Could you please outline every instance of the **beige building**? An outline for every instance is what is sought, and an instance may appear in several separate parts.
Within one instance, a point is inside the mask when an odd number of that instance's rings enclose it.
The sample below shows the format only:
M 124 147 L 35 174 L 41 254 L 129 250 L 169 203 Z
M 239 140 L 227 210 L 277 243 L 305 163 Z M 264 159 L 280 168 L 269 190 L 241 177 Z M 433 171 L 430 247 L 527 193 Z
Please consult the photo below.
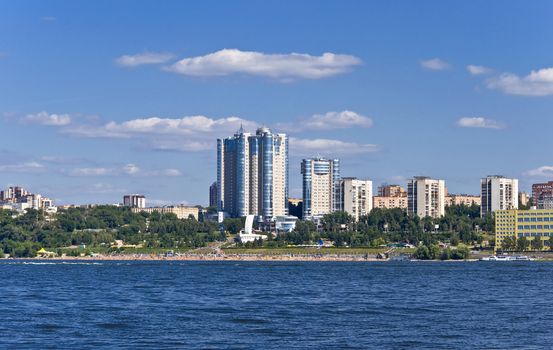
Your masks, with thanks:
M 162 214 L 172 213 L 176 215 L 178 219 L 187 219 L 191 214 L 197 221 L 199 217 L 199 210 L 197 207 L 180 205 L 178 206 L 154 207 L 142 208 L 138 208 L 134 207 L 131 209 L 133 213 L 139 213 L 144 211 L 150 214 L 154 212 L 158 212 Z
M 407 194 L 405 190 L 402 186 L 398 185 L 390 185 L 384 184 L 378 187 L 378 196 L 383 197 L 407 197 Z
M 503 210 L 518 209 L 518 179 L 506 178 L 500 175 L 491 175 L 481 179 L 481 216 L 483 217 L 490 213 L 494 212 L 497 210 Z
M 409 180 L 407 188 L 408 198 L 408 215 L 416 215 L 421 218 L 428 217 L 437 218 L 445 215 L 445 181 L 422 176 L 418 176 Z
M 338 181 L 337 188 L 338 193 L 336 197 L 338 201 L 338 205 L 337 210 L 345 211 L 357 220 L 362 216 L 369 214 L 373 207 L 372 194 L 373 194 L 372 187 L 372 181 L 368 180 L 362 180 L 354 178 L 343 178 Z
M 481 206 L 481 197 L 476 195 L 460 194 L 448 194 L 445 198 L 445 205 L 447 206 L 458 205 L 463 205 L 470 206 L 474 204 Z
M 407 210 L 408 205 L 407 202 L 407 196 L 396 197 L 373 196 L 373 208 L 389 209 L 398 208 L 405 210 Z

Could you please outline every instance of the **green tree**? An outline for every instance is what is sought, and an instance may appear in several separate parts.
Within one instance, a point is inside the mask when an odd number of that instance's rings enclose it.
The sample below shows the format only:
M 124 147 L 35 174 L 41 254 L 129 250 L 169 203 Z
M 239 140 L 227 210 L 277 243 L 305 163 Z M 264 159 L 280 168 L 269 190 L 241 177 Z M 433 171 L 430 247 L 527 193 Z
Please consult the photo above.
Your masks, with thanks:
M 532 241 L 531 243 L 532 249 L 537 250 L 542 250 L 544 246 L 543 242 L 540 236 L 536 235 Z
M 522 237 L 516 241 L 516 249 L 519 251 L 526 251 L 529 247 L 530 243 L 526 237 Z

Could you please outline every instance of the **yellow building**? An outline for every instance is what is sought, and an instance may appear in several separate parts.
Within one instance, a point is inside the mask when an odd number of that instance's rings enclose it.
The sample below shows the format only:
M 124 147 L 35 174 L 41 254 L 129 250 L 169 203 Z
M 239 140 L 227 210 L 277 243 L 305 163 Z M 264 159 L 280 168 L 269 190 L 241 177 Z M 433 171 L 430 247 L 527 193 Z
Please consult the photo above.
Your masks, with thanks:
M 510 237 L 518 239 L 524 237 L 530 241 L 534 240 L 537 235 L 544 242 L 544 246 L 548 245 L 550 236 L 553 236 L 553 209 L 533 209 L 531 210 L 497 210 L 495 213 L 495 223 L 496 229 L 495 248 L 500 248 L 505 238 Z

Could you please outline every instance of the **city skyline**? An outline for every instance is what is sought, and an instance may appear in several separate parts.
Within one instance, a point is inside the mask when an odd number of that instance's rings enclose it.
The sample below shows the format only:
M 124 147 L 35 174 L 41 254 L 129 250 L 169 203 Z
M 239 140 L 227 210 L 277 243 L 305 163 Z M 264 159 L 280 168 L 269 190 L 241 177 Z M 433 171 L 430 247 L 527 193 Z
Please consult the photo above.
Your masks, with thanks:
M 341 176 L 372 179 L 373 183 L 398 183 L 404 186 L 413 175 L 426 175 L 445 180 L 451 193 L 479 194 L 480 179 L 493 173 L 519 179 L 520 191 L 531 192 L 531 184 L 550 181 L 553 173 L 547 138 L 536 137 L 536 129 L 552 128 L 553 87 L 550 52 L 544 39 L 553 26 L 548 17 L 553 4 L 543 1 L 522 4 L 491 1 L 477 5 L 461 2 L 400 2 L 392 11 L 381 4 L 366 2 L 352 3 L 348 6 L 322 2 L 314 12 L 309 5 L 290 2 L 242 3 L 238 6 L 208 2 L 200 4 L 168 2 L 163 6 L 126 2 L 71 5 L 64 1 L 48 3 L 32 2 L 0 4 L 0 109 L 0 124 L 4 141 L 0 148 L 0 188 L 17 185 L 36 189 L 59 204 L 112 203 L 127 193 L 143 193 L 152 205 L 184 203 L 207 205 L 209 185 L 216 180 L 216 139 L 233 134 L 242 124 L 250 133 L 264 124 L 275 132 L 290 135 L 290 197 L 301 197 L 301 159 L 318 156 L 341 159 Z M 132 16 L 124 16 L 130 5 L 134 10 Z

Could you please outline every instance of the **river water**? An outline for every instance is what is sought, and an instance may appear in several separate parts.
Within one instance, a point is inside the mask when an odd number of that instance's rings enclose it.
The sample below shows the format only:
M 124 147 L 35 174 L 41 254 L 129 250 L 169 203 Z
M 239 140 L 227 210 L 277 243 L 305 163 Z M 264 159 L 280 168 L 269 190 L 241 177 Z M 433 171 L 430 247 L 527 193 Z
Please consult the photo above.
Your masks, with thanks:
M 370 348 L 401 349 L 424 348 L 447 349 L 535 349 L 553 347 L 553 263 L 542 262 L 273 262 L 41 262 L 0 260 L 0 348 L 138 348 L 267 349 L 355 349 Z

